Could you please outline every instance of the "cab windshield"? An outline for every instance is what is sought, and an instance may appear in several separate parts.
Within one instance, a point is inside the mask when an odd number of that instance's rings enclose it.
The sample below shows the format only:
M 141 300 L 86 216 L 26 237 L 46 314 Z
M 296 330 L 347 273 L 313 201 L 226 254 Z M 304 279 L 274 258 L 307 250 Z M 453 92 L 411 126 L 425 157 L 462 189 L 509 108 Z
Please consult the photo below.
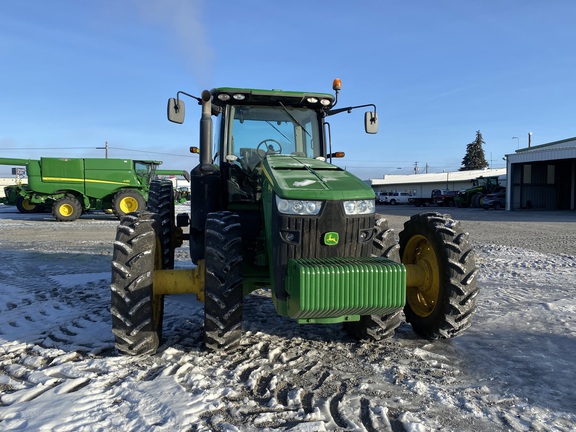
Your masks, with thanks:
M 322 155 L 319 127 L 319 119 L 316 111 L 306 108 L 287 107 L 281 104 L 277 107 L 263 106 L 231 106 L 227 141 L 229 145 L 227 155 L 234 155 L 241 159 L 245 159 L 249 166 L 252 167 L 267 154 L 280 154 L 314 158 Z
M 153 177 L 154 177 L 156 165 L 139 161 L 135 161 L 134 165 L 134 169 L 136 174 L 139 178 L 141 184 L 149 184 Z

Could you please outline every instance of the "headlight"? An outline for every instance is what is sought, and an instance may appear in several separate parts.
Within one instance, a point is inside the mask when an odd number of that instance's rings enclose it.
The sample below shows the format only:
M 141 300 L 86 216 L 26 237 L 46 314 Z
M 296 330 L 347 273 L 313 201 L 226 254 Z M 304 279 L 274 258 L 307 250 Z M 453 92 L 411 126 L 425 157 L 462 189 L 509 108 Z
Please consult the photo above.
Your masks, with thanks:
M 320 212 L 322 205 L 321 201 L 293 200 L 282 199 L 276 196 L 276 201 L 279 212 L 283 214 L 300 215 L 316 215 Z
M 353 215 L 370 214 L 375 212 L 375 200 L 359 200 L 357 201 L 344 201 L 344 210 L 347 215 Z

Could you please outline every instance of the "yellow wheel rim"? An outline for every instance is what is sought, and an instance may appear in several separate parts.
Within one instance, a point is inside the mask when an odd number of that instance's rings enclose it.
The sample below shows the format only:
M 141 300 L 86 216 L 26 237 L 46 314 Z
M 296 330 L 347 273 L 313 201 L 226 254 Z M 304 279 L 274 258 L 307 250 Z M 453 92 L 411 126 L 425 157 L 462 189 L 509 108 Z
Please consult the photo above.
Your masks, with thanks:
M 72 205 L 70 204 L 64 204 L 60 206 L 59 211 L 61 215 L 67 217 L 71 216 L 74 212 L 74 209 Z
M 25 210 L 30 211 L 34 210 L 36 208 L 36 204 L 32 204 L 28 199 L 24 199 L 22 202 L 22 206 Z
M 413 312 L 422 317 L 426 317 L 430 315 L 437 305 L 440 293 L 440 279 L 438 259 L 432 245 L 425 236 L 415 235 L 408 242 L 404 250 L 402 258 L 402 263 L 406 265 L 410 265 L 411 270 L 418 272 L 417 285 L 407 287 L 407 301 Z
M 120 208 L 123 213 L 127 213 L 134 212 L 138 210 L 138 202 L 135 198 L 131 197 L 124 197 L 120 202 Z

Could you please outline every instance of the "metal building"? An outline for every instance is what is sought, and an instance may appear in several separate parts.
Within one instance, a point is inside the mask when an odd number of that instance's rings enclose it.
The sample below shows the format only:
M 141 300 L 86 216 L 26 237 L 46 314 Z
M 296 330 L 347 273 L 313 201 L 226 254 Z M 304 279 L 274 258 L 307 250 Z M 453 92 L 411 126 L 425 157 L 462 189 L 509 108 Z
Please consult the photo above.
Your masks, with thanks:
M 456 191 L 472 187 L 472 180 L 482 177 L 499 177 L 503 180 L 506 176 L 506 168 L 499 169 L 491 169 L 449 172 L 420 174 L 400 175 L 386 175 L 381 179 L 370 179 L 370 184 L 376 193 L 381 192 L 408 192 L 416 196 L 423 197 L 430 197 L 433 189 L 444 189 Z M 501 184 L 504 185 L 504 179 Z
M 576 199 L 576 137 L 536 146 L 531 146 L 518 150 L 513 154 L 506 155 L 507 163 L 507 203 L 506 208 L 510 210 L 527 209 L 556 210 L 574 210 Z

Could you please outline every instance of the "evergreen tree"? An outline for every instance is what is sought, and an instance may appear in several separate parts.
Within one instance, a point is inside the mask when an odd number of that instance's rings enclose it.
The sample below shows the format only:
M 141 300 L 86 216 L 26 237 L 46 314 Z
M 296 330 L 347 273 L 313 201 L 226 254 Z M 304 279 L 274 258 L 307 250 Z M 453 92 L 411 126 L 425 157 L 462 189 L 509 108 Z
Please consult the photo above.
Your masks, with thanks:
M 472 142 L 468 144 L 466 150 L 466 154 L 462 161 L 462 167 L 458 170 L 462 171 L 483 169 L 488 167 L 489 165 L 485 158 L 484 149 L 483 151 L 482 145 L 485 143 L 479 130 L 476 133 L 476 139 Z

